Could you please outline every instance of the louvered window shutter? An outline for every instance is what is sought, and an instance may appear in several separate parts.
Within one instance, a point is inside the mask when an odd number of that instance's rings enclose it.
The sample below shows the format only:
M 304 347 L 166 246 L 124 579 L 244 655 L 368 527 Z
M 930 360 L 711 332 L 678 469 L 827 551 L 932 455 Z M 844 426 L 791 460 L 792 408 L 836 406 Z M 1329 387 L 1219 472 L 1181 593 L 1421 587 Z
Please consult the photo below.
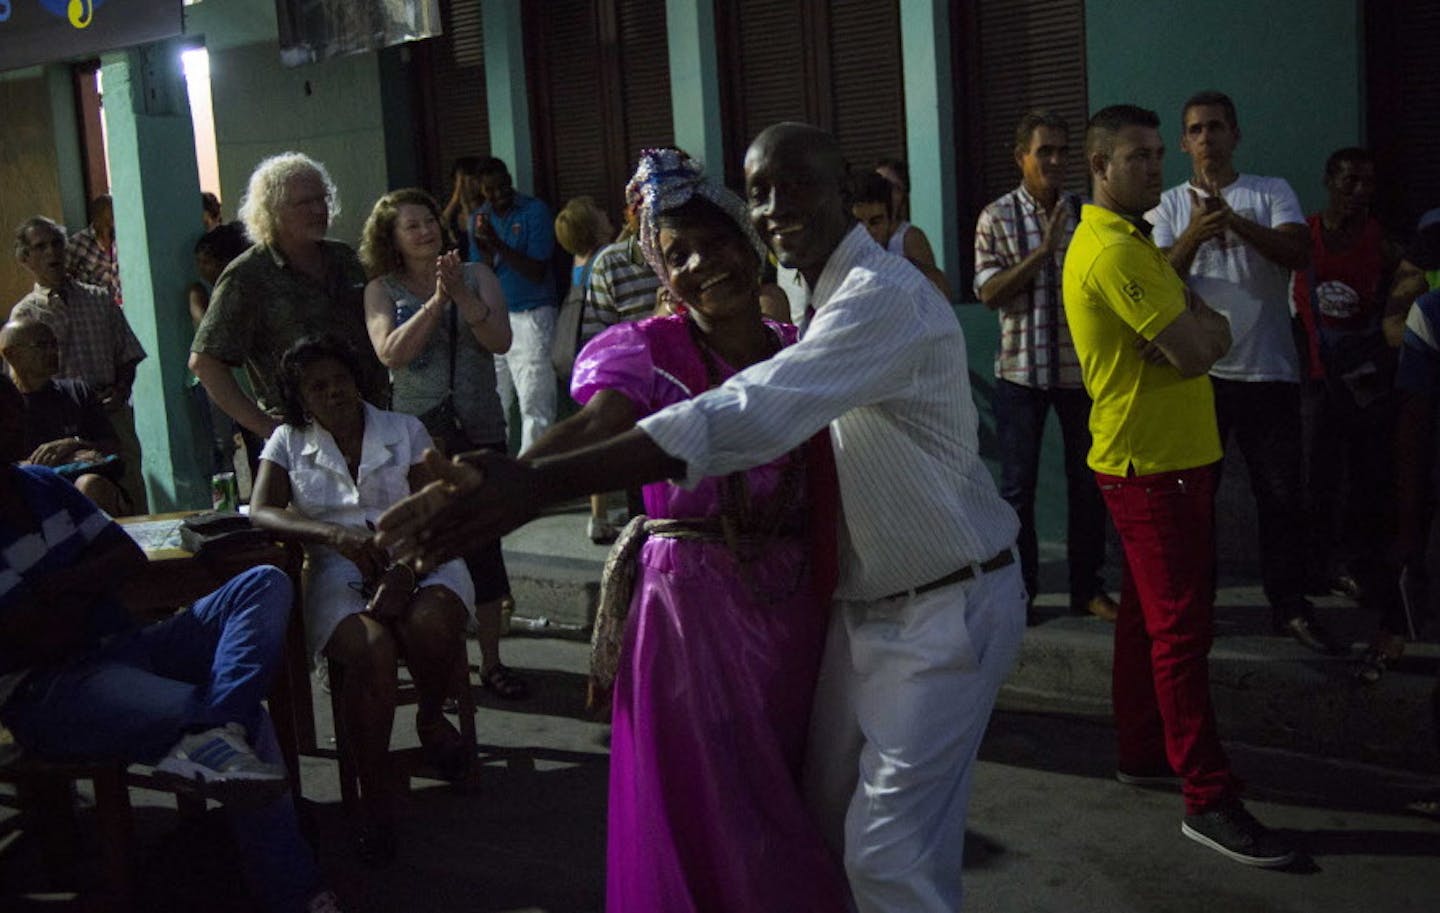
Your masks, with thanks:
M 674 145 L 674 132 L 669 74 L 668 38 L 663 0 L 619 0 L 617 7 L 618 59 L 621 88 L 624 135 L 616 138 L 623 146 L 623 173 L 617 177 L 623 186 L 641 148 Z
M 546 106 L 531 113 L 544 119 L 536 124 L 539 143 L 546 148 L 548 203 L 557 209 L 574 196 L 589 195 L 600 201 L 606 200 L 605 125 L 601 103 L 600 60 L 594 5 L 588 0 L 551 0 L 543 5 L 543 24 L 530 33 L 540 36 Z
M 884 156 L 905 156 L 906 141 L 898 0 L 722 0 L 717 4 L 721 41 L 723 93 L 726 105 L 728 178 L 734 186 L 740 184 L 739 163 L 748 144 L 764 128 L 781 121 L 796 120 L 811 123 L 834 133 L 851 165 L 865 166 Z
M 726 55 L 731 63 L 721 68 L 728 78 L 735 81 L 734 102 L 737 108 L 735 126 L 739 128 L 738 147 L 742 151 L 765 126 L 781 121 L 810 119 L 805 104 L 805 85 L 800 77 L 805 53 L 800 0 L 737 0 L 735 12 L 734 44 Z
M 489 154 L 490 142 L 484 66 L 484 44 L 480 0 L 441 0 L 444 35 L 428 43 L 428 74 L 425 78 L 429 92 L 427 118 L 429 122 L 429 168 L 431 189 L 443 203 L 450 195 L 449 175 L 455 159 L 462 156 Z
M 1026 110 L 1049 107 L 1066 118 L 1070 125 L 1070 155 L 1066 186 L 1081 193 L 1087 190 L 1082 146 L 1088 114 L 1083 3 L 1078 0 L 979 0 L 978 13 L 980 84 L 976 87 L 982 148 L 979 184 L 985 203 L 1016 187 L 1020 176 L 1013 157 L 1015 124 Z
M 829 8 L 830 98 L 833 114 L 831 128 L 852 167 L 867 168 L 884 157 L 907 158 L 899 11 L 897 2 L 875 2 L 871 0 L 835 0 Z
M 1395 34 L 1395 75 L 1398 79 L 1395 94 L 1394 131 L 1398 142 L 1394 144 L 1392 167 L 1378 172 L 1381 186 L 1387 186 L 1395 203 L 1395 227 L 1406 233 L 1413 232 L 1419 216 L 1432 206 L 1440 206 L 1440 66 L 1436 66 L 1436 37 L 1440 35 L 1440 3 L 1400 3 L 1397 12 L 1402 24 Z

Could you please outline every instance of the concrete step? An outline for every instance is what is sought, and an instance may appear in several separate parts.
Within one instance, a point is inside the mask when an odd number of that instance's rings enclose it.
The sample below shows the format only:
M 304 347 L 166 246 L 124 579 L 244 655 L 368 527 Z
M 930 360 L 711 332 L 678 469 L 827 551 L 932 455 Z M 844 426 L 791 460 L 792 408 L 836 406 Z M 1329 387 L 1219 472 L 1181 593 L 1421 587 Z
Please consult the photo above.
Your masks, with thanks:
M 1241 743 L 1428 773 L 1440 772 L 1435 699 L 1440 647 L 1433 643 L 1411 643 L 1403 660 L 1372 686 L 1353 679 L 1354 657 L 1322 657 L 1268 631 L 1269 612 L 1257 585 L 1231 580 L 1217 592 L 1216 640 L 1210 663 L 1211 689 L 1223 738 Z M 513 632 L 579 639 L 589 638 L 601 571 L 609 547 L 592 545 L 585 535 L 585 514 L 579 509 L 543 516 L 505 539 L 504 548 L 516 604 Z M 1044 621 L 1026 630 L 1018 663 L 999 696 L 1002 709 L 1052 712 L 1102 720 L 1109 718 L 1113 627 L 1095 618 L 1068 616 L 1063 594 L 1048 591 L 1036 598 L 1037 613 Z M 1357 651 L 1373 628 L 1373 620 L 1344 599 L 1316 598 L 1318 620 Z M 1057 575 L 1043 574 L 1040 588 Z

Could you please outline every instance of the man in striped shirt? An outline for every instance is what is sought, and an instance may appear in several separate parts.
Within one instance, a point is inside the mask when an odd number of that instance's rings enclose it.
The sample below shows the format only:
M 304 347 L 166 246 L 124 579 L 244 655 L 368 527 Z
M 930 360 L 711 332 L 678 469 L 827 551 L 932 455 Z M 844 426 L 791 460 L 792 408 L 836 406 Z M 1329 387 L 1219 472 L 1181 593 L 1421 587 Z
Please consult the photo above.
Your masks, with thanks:
M 914 266 L 883 251 L 849 213 L 843 157 L 833 137 L 813 127 L 786 122 L 764 130 L 746 153 L 745 170 L 751 218 L 782 264 L 801 273 L 811 294 L 799 343 L 739 373 L 720 387 L 642 420 L 637 428 L 600 445 L 527 464 L 488 457 L 471 466 L 428 459 L 443 480 L 394 508 L 380 520 L 381 541 L 428 563 L 459 548 L 479 530 L 495 536 L 532 518 L 541 506 L 604 486 L 676 477 L 689 483 L 768 462 L 829 425 L 841 489 L 840 574 L 829 641 L 817 691 L 805 778 L 822 830 L 843 854 L 857 907 L 861 912 L 948 913 L 959 908 L 965 815 L 974 759 L 1002 679 L 1013 663 L 1023 629 L 1026 598 L 1013 547 L 1019 524 L 979 458 L 963 333 L 948 303 Z
M 645 262 L 639 250 L 637 230 L 632 207 L 626 214 L 626 226 L 619 240 L 602 248 L 595 256 L 590 275 L 590 296 L 581 331 L 583 340 L 588 340 L 610 326 L 651 316 L 655 309 L 656 295 L 660 282 L 654 271 Z
M 975 291 L 981 302 L 999 314 L 1001 337 L 995 361 L 996 388 L 993 402 L 1002 454 L 1001 494 L 1021 518 L 1019 546 L 1026 585 L 1033 599 L 1038 587 L 1038 546 L 1035 528 L 1035 500 L 1046 415 L 1053 407 L 1062 435 L 1067 491 L 1067 557 L 1071 611 L 1115 621 L 1117 606 L 1105 590 L 1100 572 L 1105 556 L 1105 509 L 1085 460 L 1091 444 L 1089 426 L 1091 401 L 1084 388 L 1062 301 L 1060 273 L 1069 242 L 1079 221 L 1081 196 L 1063 189 L 1068 151 L 1068 123 L 1050 110 L 1023 114 L 1016 130 L 1014 156 L 1023 176 L 1020 186 L 989 204 L 979 216 L 975 237 Z

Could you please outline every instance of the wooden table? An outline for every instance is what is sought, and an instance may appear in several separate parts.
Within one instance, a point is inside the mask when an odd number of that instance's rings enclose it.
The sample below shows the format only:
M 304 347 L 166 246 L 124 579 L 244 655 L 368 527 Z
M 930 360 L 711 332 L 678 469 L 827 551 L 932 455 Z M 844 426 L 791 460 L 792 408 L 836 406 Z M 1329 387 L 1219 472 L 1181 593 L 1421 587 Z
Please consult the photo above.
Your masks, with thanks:
M 301 574 L 304 554 L 298 545 L 273 543 L 225 556 L 223 560 L 205 560 L 175 545 L 151 543 L 144 551 L 149 561 L 144 571 L 122 584 L 121 597 L 130 612 L 149 621 L 161 618 L 211 592 L 240 572 L 262 565 L 273 565 L 285 571 L 294 584 L 294 601 L 286 636 L 285 653 L 268 701 L 279 744 L 288 771 L 294 797 L 300 799 L 299 754 L 317 751 L 307 655 L 303 626 Z M 136 525 L 179 520 L 199 512 L 187 511 L 119 518 L 120 526 L 131 528 L 132 538 L 140 533 Z

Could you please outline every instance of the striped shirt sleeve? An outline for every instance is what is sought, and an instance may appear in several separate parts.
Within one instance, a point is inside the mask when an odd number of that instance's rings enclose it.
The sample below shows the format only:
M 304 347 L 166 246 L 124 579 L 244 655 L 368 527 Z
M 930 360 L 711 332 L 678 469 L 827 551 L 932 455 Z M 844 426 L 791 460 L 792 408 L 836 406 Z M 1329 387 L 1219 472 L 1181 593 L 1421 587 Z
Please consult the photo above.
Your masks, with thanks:
M 792 449 L 850 409 L 902 396 L 913 382 L 912 364 L 926 330 L 911 301 L 862 292 L 848 295 L 817 312 L 803 340 L 770 359 L 747 368 L 721 386 L 694 399 L 671 406 L 637 423 L 668 454 L 687 462 L 686 485 L 693 485 L 703 478 L 738 471 L 772 460 Z M 874 316 L 881 310 L 890 312 L 882 320 Z

